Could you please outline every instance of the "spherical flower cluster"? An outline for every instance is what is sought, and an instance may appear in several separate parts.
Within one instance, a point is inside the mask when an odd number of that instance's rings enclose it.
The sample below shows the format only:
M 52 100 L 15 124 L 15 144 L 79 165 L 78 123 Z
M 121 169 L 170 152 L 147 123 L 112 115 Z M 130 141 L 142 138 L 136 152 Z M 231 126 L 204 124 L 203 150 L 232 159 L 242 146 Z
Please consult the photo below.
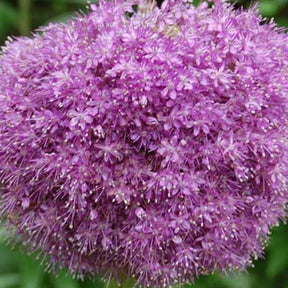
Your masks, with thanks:
M 288 132 L 288 36 L 272 22 L 258 16 L 257 8 L 236 11 L 227 2 L 203 3 L 196 8 L 189 2 L 178 0 L 166 0 L 159 9 L 154 2 L 114 0 L 91 5 L 89 15 L 80 15 L 66 24 L 51 24 L 30 38 L 20 38 L 8 41 L 0 56 L 0 154 L 1 214 L 10 228 L 33 250 L 41 251 L 53 265 L 65 267 L 77 275 L 97 274 L 106 277 L 134 277 L 136 285 L 164 287 L 189 282 L 199 275 L 222 271 L 241 269 L 251 265 L 253 257 L 261 256 L 271 227 L 285 217 L 285 205 L 288 199 Z

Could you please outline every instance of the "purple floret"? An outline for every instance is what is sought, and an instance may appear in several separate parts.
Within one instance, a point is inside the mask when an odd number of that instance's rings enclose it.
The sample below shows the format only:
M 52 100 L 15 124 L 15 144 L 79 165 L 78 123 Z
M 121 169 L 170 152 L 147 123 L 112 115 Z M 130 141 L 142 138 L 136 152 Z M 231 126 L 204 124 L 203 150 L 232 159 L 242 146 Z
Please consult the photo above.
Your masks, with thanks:
M 51 24 L 30 38 L 18 38 L 7 42 L 0 55 L 0 147 L 1 215 L 17 237 L 31 249 L 40 251 L 47 256 L 52 265 L 68 268 L 71 273 L 78 275 L 100 275 L 106 278 L 134 277 L 136 285 L 162 287 L 190 282 L 199 275 L 222 271 L 242 270 L 252 265 L 252 259 L 262 255 L 271 228 L 285 218 L 288 193 L 288 35 L 274 24 L 260 17 L 256 8 L 235 11 L 227 2 L 216 1 L 212 7 L 206 1 L 196 8 L 184 0 L 165 1 L 160 9 L 153 3 L 137 0 L 115 0 L 107 2 L 101 0 L 98 5 L 91 5 L 89 14 L 78 16 L 67 24 Z

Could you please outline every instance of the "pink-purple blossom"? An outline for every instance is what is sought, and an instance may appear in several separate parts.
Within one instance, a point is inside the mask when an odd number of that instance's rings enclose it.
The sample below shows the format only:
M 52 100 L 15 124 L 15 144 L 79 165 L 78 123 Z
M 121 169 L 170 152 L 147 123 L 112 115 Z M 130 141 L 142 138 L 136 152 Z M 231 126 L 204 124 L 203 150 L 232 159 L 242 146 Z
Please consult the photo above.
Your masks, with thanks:
M 191 282 L 200 275 L 221 271 L 242 270 L 252 265 L 253 258 L 263 255 L 270 228 L 285 218 L 288 195 L 288 133 L 288 37 L 283 28 L 259 16 L 257 8 L 234 10 L 233 6 L 224 1 L 204 2 L 195 8 L 189 1 L 165 0 L 160 9 L 155 3 L 138 0 L 115 0 L 107 2 L 101 0 L 98 5 L 91 5 L 89 15 L 79 15 L 67 24 L 51 24 L 29 38 L 18 38 L 7 41 L 0 55 L 0 152 L 1 214 L 16 236 L 32 250 L 39 251 L 48 258 L 49 264 L 68 268 L 71 273 L 78 275 L 98 275 L 108 278 L 134 277 L 136 285 L 164 287 Z

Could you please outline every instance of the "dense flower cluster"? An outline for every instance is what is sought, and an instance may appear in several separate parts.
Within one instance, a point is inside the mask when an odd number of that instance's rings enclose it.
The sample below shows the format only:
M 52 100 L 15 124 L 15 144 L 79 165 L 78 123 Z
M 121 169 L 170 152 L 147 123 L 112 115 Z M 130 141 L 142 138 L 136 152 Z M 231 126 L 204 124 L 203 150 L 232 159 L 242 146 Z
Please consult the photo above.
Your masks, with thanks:
M 51 263 L 67 267 L 74 274 L 99 274 L 105 277 L 133 276 L 138 285 L 164 287 L 191 281 L 200 274 L 212 273 L 216 270 L 244 269 L 252 263 L 252 258 L 261 255 L 269 233 L 269 228 L 285 217 L 285 204 L 288 198 L 288 147 L 287 143 L 288 99 L 288 36 L 272 22 L 265 21 L 259 16 L 256 8 L 236 11 L 226 2 L 204 3 L 197 7 L 186 1 L 166 0 L 159 9 L 153 2 L 116 0 L 92 5 L 88 15 L 80 15 L 67 24 L 52 24 L 31 38 L 20 38 L 7 42 L 0 56 L 0 148 L 1 212 L 7 222 L 31 249 L 39 250 L 50 257 Z

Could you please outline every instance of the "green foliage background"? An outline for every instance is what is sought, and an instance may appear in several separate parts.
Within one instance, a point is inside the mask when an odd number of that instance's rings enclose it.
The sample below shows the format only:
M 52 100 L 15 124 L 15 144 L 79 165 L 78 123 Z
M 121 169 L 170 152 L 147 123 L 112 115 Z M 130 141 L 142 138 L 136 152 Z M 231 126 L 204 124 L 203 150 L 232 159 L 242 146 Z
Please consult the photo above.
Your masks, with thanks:
M 265 259 L 261 259 L 255 262 L 255 267 L 247 272 L 234 275 L 217 275 L 202 277 L 197 280 L 193 288 L 288 288 L 288 227 L 283 224 L 272 231 L 270 244 L 266 250 Z M 8 35 L 29 35 L 30 31 L 40 26 L 45 25 L 50 22 L 61 21 L 67 21 L 78 10 L 86 11 L 86 0 L 0 0 L 0 45 L 3 44 Z M 21 252 L 21 248 L 17 247 L 13 249 L 8 245 L 4 239 L 0 235 L 0 288 L 104 288 L 104 285 L 98 278 L 93 281 L 87 280 L 83 282 L 74 279 L 65 272 L 54 275 L 45 272 L 45 268 L 37 261 L 33 257 Z M 276 21 L 281 25 L 288 26 L 288 0 L 260 0 L 260 10 L 263 15 L 267 17 L 275 17 Z M 236 5 L 243 5 L 247 7 L 251 5 L 252 1 L 246 0 L 238 0 Z M 115 283 L 111 283 L 109 288 L 116 288 Z M 130 287 L 129 283 L 126 283 L 123 288 Z

